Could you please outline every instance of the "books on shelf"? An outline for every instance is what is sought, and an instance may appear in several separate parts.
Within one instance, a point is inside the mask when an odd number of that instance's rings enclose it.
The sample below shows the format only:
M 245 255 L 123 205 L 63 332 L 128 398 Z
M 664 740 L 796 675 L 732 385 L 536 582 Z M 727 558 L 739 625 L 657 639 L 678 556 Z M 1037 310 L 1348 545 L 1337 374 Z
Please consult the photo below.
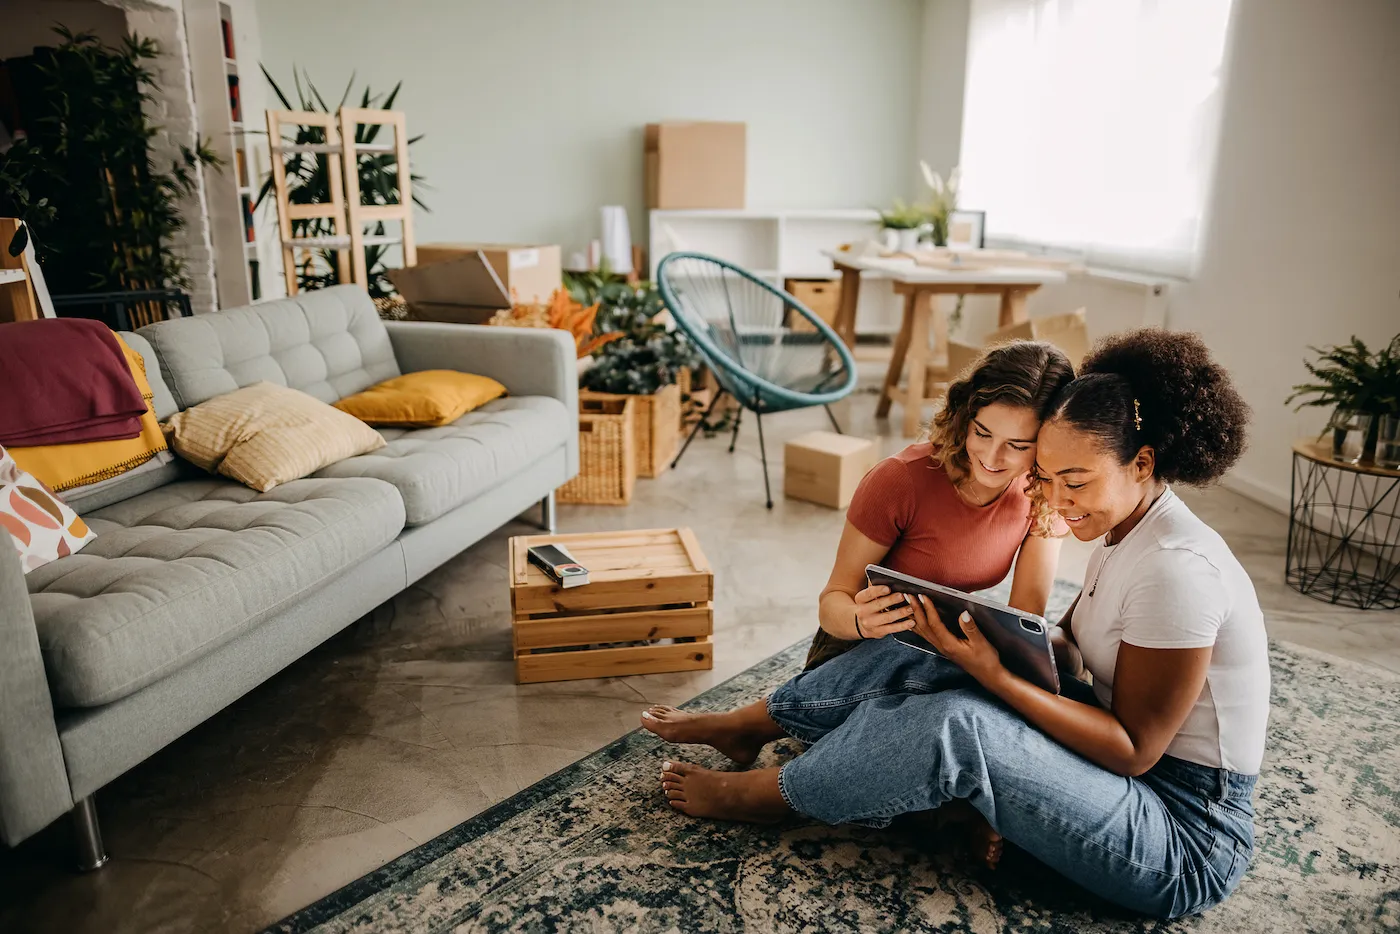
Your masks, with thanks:
M 228 74 L 227 79 L 231 120 L 236 123 L 242 123 L 241 106 L 241 102 L 239 90 L 239 77 L 235 74 Z
M 221 18 L 220 21 L 222 36 L 224 54 L 225 58 L 231 60 L 236 58 L 232 22 L 226 18 Z

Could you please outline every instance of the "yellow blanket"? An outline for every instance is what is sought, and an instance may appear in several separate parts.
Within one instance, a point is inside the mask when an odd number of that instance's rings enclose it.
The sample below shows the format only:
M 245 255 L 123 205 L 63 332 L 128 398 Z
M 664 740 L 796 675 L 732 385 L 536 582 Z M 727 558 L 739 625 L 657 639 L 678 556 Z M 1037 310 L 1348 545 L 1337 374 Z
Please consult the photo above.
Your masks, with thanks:
M 168 447 L 153 409 L 153 394 L 146 375 L 144 359 L 117 336 L 134 379 L 148 408 L 141 419 L 141 434 L 135 438 L 109 441 L 8 448 L 9 453 L 20 467 L 40 480 L 51 490 L 58 493 L 117 476 L 142 464 Z

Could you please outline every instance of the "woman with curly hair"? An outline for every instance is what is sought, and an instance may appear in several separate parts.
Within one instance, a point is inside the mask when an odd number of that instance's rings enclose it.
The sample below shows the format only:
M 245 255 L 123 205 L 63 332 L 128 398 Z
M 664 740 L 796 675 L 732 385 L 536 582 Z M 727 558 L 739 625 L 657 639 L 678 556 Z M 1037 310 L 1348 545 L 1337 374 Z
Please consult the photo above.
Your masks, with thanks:
M 1248 408 L 1197 336 L 1143 329 L 1106 340 L 1084 363 L 1079 377 L 1058 396 L 1037 440 L 1038 489 L 1081 541 L 1102 540 L 1086 571 L 1084 588 L 1058 629 L 1064 663 L 1079 660 L 1093 677 L 1092 689 L 1072 681 L 1056 696 L 1010 673 L 966 613 L 957 638 L 935 619 L 931 605 L 914 602 L 915 629 L 937 647 L 944 658 L 909 659 L 879 642 L 861 646 L 846 657 L 862 665 L 826 665 L 785 684 L 767 702 L 771 736 L 792 735 L 815 745 L 781 768 L 724 774 L 677 762 L 663 763 L 662 784 L 673 807 L 693 815 L 761 821 L 796 812 L 828 822 L 883 826 L 898 814 L 964 800 L 1014 844 L 1096 894 L 1142 913 L 1168 918 L 1199 912 L 1223 900 L 1238 885 L 1253 854 L 1252 794 L 1264 751 L 1270 680 L 1264 623 L 1252 583 L 1225 543 L 1174 494 L 1171 484 L 1208 485 L 1232 466 L 1244 449 Z
M 872 563 L 963 590 L 979 590 L 1002 581 L 1015 564 L 1010 605 L 1042 615 L 1052 587 L 1065 525 L 1048 505 L 1027 492 L 1037 434 L 1057 395 L 1073 378 L 1073 368 L 1063 353 L 1048 343 L 1021 341 L 990 350 L 949 386 L 945 404 L 934 418 L 928 442 L 913 445 L 876 465 L 862 480 L 851 503 L 830 578 L 819 599 L 819 629 L 807 659 L 810 670 L 867 643 L 875 643 L 914 626 L 913 610 L 902 595 L 867 585 L 864 568 Z M 642 713 L 642 726 L 673 742 L 711 744 L 739 763 L 751 764 L 775 728 L 762 701 L 726 715 L 697 715 L 658 705 Z M 893 649 L 913 658 L 924 653 L 902 646 Z M 865 664 L 857 657 L 848 664 L 860 672 Z

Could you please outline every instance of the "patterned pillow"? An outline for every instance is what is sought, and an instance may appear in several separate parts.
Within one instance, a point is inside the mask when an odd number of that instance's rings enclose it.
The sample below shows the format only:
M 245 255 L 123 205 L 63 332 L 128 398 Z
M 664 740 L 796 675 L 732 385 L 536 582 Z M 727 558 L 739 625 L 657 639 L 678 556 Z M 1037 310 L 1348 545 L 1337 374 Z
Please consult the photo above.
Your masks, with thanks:
M 0 447 L 0 528 L 5 529 L 19 553 L 25 574 L 55 559 L 77 552 L 96 537 L 77 514 L 33 476 L 19 468 L 13 459 L 4 449 Z
M 216 472 L 264 493 L 282 483 L 304 477 L 329 464 L 385 446 L 384 437 L 363 422 L 301 391 L 263 381 L 217 397 L 173 415 L 163 427 L 176 453 L 203 469 Z

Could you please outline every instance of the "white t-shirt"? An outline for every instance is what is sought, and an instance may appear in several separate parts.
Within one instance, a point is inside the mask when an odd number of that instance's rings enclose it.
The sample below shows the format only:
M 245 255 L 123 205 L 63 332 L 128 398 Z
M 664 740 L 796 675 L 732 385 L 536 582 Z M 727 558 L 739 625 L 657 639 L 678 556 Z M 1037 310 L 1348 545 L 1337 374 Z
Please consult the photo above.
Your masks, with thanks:
M 1214 647 L 1205 683 L 1198 700 L 1165 752 L 1175 758 L 1245 774 L 1257 774 L 1261 765 L 1269 707 L 1270 675 L 1265 627 L 1252 581 L 1218 534 L 1198 518 L 1170 489 L 1163 493 L 1140 522 L 1117 545 L 1099 547 L 1088 564 L 1084 586 L 1071 625 L 1100 703 L 1110 708 L 1120 643 L 1159 649 Z

